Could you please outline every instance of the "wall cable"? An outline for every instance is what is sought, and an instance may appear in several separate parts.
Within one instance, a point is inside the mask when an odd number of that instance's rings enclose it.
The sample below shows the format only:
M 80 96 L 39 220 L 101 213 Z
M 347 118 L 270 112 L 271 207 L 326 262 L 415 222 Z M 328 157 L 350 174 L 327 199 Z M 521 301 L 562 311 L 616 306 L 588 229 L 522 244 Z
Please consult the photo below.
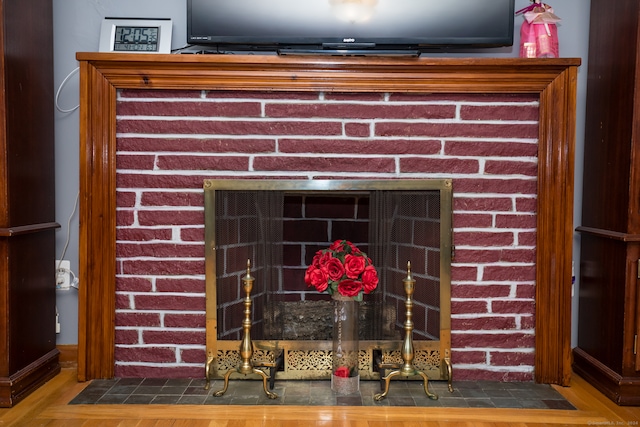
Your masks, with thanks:
M 62 82 L 59 86 L 55 97 L 55 105 L 57 110 L 63 113 L 69 113 L 74 111 L 79 108 L 79 104 L 74 107 L 70 109 L 63 109 L 60 107 L 58 102 L 59 100 L 60 93 L 63 88 L 72 76 L 78 72 L 80 67 L 77 67 L 69 73 Z
M 73 209 L 68 219 L 67 224 L 67 230 L 66 241 L 61 255 L 58 260 L 58 264 L 56 267 L 56 277 L 60 267 L 61 263 L 64 258 L 70 242 L 70 229 L 71 221 L 77 209 L 79 198 L 80 193 L 78 190 L 76 197 Z M 70 286 L 77 289 L 78 287 L 79 278 L 70 270 L 66 271 L 72 276 L 72 280 Z

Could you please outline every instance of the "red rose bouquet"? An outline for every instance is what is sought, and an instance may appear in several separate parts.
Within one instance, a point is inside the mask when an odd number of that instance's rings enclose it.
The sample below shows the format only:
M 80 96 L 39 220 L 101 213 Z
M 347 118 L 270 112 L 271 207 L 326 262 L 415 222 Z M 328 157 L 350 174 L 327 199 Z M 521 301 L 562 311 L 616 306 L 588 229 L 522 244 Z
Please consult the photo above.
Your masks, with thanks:
M 370 258 L 352 243 L 346 240 L 336 240 L 326 249 L 318 251 L 315 255 L 305 274 L 305 281 L 309 287 L 313 286 L 320 292 L 326 292 L 332 296 L 336 291 L 341 295 L 352 298 L 357 301 L 362 301 L 363 294 L 368 294 L 376 289 L 378 282 L 377 272 Z

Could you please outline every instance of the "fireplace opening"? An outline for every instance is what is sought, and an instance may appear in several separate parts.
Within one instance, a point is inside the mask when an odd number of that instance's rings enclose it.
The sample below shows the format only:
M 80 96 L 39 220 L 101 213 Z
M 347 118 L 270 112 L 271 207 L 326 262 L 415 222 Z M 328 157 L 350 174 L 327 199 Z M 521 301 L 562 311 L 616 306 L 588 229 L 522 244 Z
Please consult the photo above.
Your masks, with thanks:
M 256 346 L 258 357 L 273 358 L 274 349 L 284 353 L 284 365 L 278 375 L 282 378 L 325 378 L 330 374 L 331 310 L 330 296 L 307 286 L 304 281 L 304 273 L 316 252 L 327 247 L 335 240 L 349 240 L 367 253 L 376 267 L 380 279 L 378 288 L 360 303 L 360 364 L 361 378 L 379 379 L 375 359 L 387 363 L 398 362 L 405 318 L 405 296 L 402 279 L 407 275 L 407 262 L 411 262 L 413 276 L 417 281 L 413 301 L 413 338 L 416 344 L 416 365 L 434 379 L 448 379 L 450 372 L 450 271 L 452 249 L 451 238 L 451 180 L 416 180 L 329 180 L 205 180 L 205 220 L 207 303 L 207 361 L 223 374 L 239 360 L 237 349 L 242 336 L 243 298 L 242 280 L 249 259 L 255 281 L 252 292 L 253 303 L 251 336 Z

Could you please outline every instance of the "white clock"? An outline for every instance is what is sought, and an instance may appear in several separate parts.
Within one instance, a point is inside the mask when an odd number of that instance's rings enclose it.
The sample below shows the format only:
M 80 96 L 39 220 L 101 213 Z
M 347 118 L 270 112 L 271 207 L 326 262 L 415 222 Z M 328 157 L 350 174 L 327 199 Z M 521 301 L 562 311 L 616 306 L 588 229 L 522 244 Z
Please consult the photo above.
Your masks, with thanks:
M 162 53 L 170 53 L 171 49 L 172 23 L 171 19 L 120 18 L 119 18 L 105 18 L 102 24 L 101 28 L 99 48 L 99 52 Z

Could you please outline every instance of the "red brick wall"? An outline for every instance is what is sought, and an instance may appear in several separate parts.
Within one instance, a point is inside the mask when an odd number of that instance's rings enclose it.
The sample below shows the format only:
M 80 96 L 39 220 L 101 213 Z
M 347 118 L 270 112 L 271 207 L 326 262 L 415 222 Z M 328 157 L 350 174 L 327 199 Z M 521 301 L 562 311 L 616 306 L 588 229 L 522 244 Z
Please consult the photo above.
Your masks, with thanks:
M 116 377 L 204 377 L 204 216 L 202 183 L 207 178 L 255 177 L 262 178 L 452 178 L 454 195 L 454 244 L 456 249 L 452 272 L 452 355 L 456 379 L 501 379 L 509 381 L 532 380 L 534 357 L 536 192 L 538 99 L 529 95 L 336 94 L 173 91 L 123 91 L 117 104 L 117 258 Z

